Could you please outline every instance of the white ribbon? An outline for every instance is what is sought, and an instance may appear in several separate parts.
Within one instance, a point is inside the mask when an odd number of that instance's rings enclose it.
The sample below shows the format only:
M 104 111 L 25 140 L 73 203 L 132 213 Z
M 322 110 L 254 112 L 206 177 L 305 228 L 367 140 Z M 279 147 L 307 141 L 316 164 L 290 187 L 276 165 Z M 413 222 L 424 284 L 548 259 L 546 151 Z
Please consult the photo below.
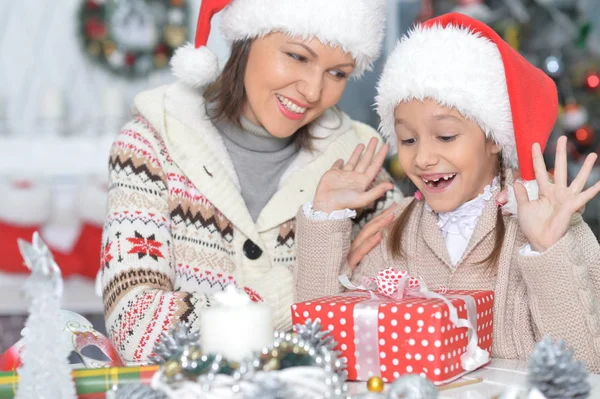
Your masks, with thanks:
M 419 279 L 419 289 L 411 289 L 406 286 L 410 276 L 406 275 L 399 280 L 398 289 L 393 297 L 377 296 L 373 291 L 377 289 L 377 284 L 371 279 L 363 279 L 363 284 L 357 286 L 352 283 L 346 275 L 340 275 L 339 280 L 344 287 L 350 290 L 356 290 L 367 291 L 371 293 L 371 299 L 365 302 L 363 306 L 357 305 L 354 310 L 355 330 L 356 334 L 356 325 L 360 325 L 361 332 L 360 336 L 363 338 L 362 325 L 372 320 L 374 312 L 375 323 L 370 331 L 375 333 L 375 342 L 378 342 L 377 315 L 379 305 L 373 306 L 378 301 L 392 301 L 399 300 L 405 297 L 436 299 L 443 301 L 448 307 L 450 321 L 457 328 L 467 327 L 468 344 L 465 353 L 461 355 L 461 366 L 466 371 L 473 371 L 489 362 L 489 353 L 478 346 L 478 338 L 476 328 L 476 318 L 477 314 L 475 301 L 473 297 L 466 295 L 443 295 L 430 291 L 424 281 Z M 447 298 L 455 298 L 462 299 L 465 303 L 467 314 L 467 319 L 459 319 L 457 310 Z M 364 366 L 363 356 L 360 354 L 356 356 L 359 367 L 358 372 L 359 379 L 364 379 L 364 373 L 360 371 Z M 361 354 L 365 347 L 361 340 Z M 366 367 L 366 372 L 370 371 L 372 367 Z M 380 365 L 375 365 L 377 371 Z M 378 360 L 379 356 L 373 357 Z M 365 314 L 371 312 L 370 316 Z M 362 317 L 365 321 L 360 321 Z

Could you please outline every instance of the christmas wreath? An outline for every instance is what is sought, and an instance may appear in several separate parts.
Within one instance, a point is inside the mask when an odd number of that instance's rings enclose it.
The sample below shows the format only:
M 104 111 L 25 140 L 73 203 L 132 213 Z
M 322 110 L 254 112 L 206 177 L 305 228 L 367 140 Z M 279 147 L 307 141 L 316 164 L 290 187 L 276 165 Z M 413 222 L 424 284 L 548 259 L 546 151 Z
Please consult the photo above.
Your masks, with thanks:
M 145 77 L 152 72 L 166 67 L 175 49 L 185 43 L 188 37 L 188 6 L 186 0 L 83 0 L 78 14 L 80 35 L 84 50 L 92 61 L 112 72 L 127 78 Z

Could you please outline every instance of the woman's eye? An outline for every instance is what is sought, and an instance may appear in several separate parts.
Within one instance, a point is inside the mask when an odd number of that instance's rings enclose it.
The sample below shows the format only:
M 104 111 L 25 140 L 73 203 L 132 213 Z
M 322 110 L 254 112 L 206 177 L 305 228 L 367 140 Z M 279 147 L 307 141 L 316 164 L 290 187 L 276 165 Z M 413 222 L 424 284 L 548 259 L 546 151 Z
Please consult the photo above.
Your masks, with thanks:
M 306 62 L 307 60 L 307 58 L 298 54 L 294 53 L 286 53 L 288 56 L 298 61 L 302 62 Z
M 416 141 L 416 139 L 412 138 L 411 139 L 407 139 L 403 140 L 400 141 L 402 145 L 410 145 L 415 143 Z
M 347 74 L 344 72 L 339 70 L 335 70 L 330 72 L 333 76 L 339 79 L 343 79 L 347 78 Z

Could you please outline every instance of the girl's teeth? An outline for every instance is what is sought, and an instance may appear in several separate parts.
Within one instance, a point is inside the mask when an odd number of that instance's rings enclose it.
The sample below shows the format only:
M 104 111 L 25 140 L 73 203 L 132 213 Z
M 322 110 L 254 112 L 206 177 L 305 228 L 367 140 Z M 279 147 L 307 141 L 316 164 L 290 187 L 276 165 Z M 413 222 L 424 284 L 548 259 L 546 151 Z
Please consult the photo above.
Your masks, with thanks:
M 277 95 L 277 97 L 284 106 L 289 110 L 293 112 L 302 114 L 306 112 L 307 108 L 303 107 L 300 107 L 283 96 Z
M 435 179 L 429 180 L 423 178 L 423 181 L 430 187 L 435 187 L 440 181 L 441 180 L 447 181 L 455 177 L 455 174 L 451 174 L 449 175 L 443 176 L 439 178 Z

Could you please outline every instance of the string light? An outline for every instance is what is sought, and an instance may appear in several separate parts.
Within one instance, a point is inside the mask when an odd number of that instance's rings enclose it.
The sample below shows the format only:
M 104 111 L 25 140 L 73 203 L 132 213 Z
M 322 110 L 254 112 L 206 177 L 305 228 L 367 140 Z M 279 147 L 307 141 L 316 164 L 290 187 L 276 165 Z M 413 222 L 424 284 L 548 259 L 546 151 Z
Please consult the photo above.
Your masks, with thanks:
M 600 87 L 600 77 L 597 73 L 592 73 L 587 76 L 586 81 L 588 88 L 594 90 Z

